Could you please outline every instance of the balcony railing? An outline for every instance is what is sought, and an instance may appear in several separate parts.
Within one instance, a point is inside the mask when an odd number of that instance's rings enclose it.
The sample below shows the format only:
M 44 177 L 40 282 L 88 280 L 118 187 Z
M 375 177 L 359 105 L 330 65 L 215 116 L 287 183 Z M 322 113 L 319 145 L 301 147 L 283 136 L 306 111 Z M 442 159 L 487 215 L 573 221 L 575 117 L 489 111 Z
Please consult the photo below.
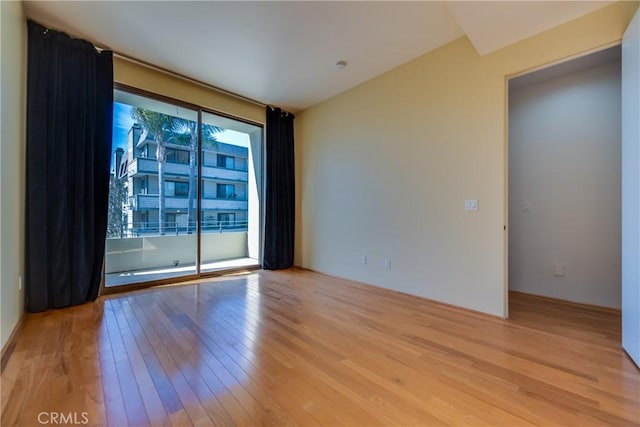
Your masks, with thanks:
M 204 165 L 202 169 L 202 175 L 204 179 L 223 180 L 237 181 L 248 182 L 248 172 L 246 171 L 208 166 Z
M 205 210 L 248 210 L 248 201 L 245 199 L 231 199 L 203 198 L 201 201 L 201 208 Z M 133 200 L 133 210 L 159 209 L 158 195 L 151 195 L 137 194 Z M 165 197 L 165 208 L 170 209 L 187 209 L 189 205 L 187 198 L 177 197 Z M 193 208 L 197 208 L 197 201 L 194 200 L 194 204 Z
M 143 222 L 134 222 L 125 226 L 118 230 L 112 230 L 106 238 L 126 238 L 147 237 L 160 235 L 159 222 L 153 222 L 145 221 Z M 236 220 L 220 221 L 206 218 L 201 220 L 201 229 L 202 233 L 247 231 L 248 225 L 248 220 Z M 181 224 L 175 221 L 168 221 L 164 223 L 164 235 L 185 235 L 196 234 L 196 221 Z
M 180 231 L 179 235 L 167 233 L 163 236 L 150 234 L 141 234 L 137 237 L 130 237 L 122 238 L 118 235 L 110 234 L 106 242 L 106 256 L 105 269 L 107 274 L 106 286 L 118 285 L 177 276 L 187 274 L 193 274 L 195 269 L 198 240 L 196 233 L 186 234 Z M 234 260 L 246 258 L 248 254 L 248 234 L 246 230 L 230 229 L 203 231 L 200 241 L 200 260 L 202 271 L 210 271 L 207 264 L 218 262 L 222 260 Z
M 248 172 L 240 170 L 222 168 L 204 165 L 202 169 L 202 175 L 204 179 L 248 182 Z M 128 168 L 128 172 L 129 176 L 144 175 L 158 175 L 158 163 L 156 160 L 139 157 L 130 162 Z M 189 165 L 180 163 L 164 162 L 164 170 L 165 174 L 177 176 L 189 176 Z
M 128 175 L 133 176 L 141 174 L 158 174 L 157 165 L 157 161 L 152 159 L 141 158 L 137 158 L 129 162 L 128 169 Z

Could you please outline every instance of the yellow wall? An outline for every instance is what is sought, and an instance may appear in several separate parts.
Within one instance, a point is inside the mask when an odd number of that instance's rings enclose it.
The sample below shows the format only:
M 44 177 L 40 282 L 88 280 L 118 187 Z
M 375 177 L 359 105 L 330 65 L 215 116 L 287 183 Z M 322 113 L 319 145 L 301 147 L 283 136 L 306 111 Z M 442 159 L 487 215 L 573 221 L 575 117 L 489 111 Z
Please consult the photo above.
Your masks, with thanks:
M 296 264 L 330 274 L 381 286 L 505 317 L 505 263 L 506 245 L 503 227 L 506 223 L 506 76 L 511 75 L 618 41 L 637 6 L 638 2 L 621 2 L 488 55 L 480 57 L 466 37 L 457 40 L 297 115 L 296 128 L 297 194 Z M 464 212 L 464 199 L 479 199 L 478 212 Z M 391 258 L 391 270 L 383 269 L 384 258 Z M 368 264 L 358 263 L 361 255 L 368 256 Z
M 21 2 L 0 1 L 1 26 L 0 45 L 1 88 L 0 103 L 1 118 L 0 123 L 0 291 L 0 345 L 4 347 L 22 314 L 24 305 L 24 290 L 18 290 L 19 279 L 24 273 L 24 219 L 25 129 L 26 93 L 26 22 Z
M 187 102 L 240 118 L 259 123 L 265 123 L 265 108 L 204 87 L 134 63 L 114 56 L 114 80 L 119 83 Z

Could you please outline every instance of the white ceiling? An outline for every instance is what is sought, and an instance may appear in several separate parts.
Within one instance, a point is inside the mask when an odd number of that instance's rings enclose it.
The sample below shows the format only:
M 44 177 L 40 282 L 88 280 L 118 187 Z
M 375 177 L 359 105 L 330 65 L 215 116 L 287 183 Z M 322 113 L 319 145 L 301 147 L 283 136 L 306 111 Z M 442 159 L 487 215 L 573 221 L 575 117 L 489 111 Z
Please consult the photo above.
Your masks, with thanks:
M 27 16 L 45 25 L 91 41 L 97 45 L 268 104 L 277 105 L 295 112 L 302 110 L 396 67 L 464 35 L 469 38 L 480 54 L 485 54 L 595 10 L 610 3 L 605 1 L 497 2 L 429 2 L 357 1 L 351 2 L 309 1 L 259 2 L 231 1 L 74 1 L 29 1 L 24 3 Z M 347 68 L 336 72 L 335 62 L 347 60 Z
M 480 55 L 487 54 L 516 42 L 552 28 L 598 9 L 612 3 L 605 1 L 453 1 L 448 4 L 450 9 Z

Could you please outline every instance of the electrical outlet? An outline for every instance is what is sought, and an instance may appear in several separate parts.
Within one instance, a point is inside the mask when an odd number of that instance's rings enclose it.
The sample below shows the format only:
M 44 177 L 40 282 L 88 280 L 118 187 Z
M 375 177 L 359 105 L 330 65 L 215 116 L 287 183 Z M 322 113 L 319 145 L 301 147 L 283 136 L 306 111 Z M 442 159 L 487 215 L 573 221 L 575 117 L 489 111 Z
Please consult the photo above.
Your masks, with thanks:
M 554 275 L 560 277 L 566 276 L 565 275 L 565 265 L 563 264 L 555 264 L 554 267 Z
M 389 269 L 391 268 L 391 264 L 390 259 L 385 259 L 384 262 L 384 267 L 385 269 Z
M 360 263 L 362 264 L 366 264 L 367 262 L 367 258 L 364 254 L 363 256 L 360 256 Z
M 465 200 L 465 206 L 464 204 L 465 210 L 466 211 L 477 211 L 478 209 L 478 200 Z

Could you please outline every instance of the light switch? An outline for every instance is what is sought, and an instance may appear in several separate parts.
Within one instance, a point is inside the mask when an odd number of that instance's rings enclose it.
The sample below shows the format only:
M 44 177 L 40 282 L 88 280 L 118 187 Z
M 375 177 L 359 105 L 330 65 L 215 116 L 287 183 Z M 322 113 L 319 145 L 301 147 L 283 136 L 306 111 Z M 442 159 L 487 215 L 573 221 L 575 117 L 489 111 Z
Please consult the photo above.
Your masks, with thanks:
M 477 211 L 478 209 L 478 200 L 465 200 L 465 211 Z
M 565 275 L 565 265 L 563 264 L 555 264 L 554 267 L 554 275 L 560 277 L 566 276 Z
M 521 204 L 521 208 L 523 212 L 529 212 L 531 208 L 531 202 L 529 201 L 522 201 Z

